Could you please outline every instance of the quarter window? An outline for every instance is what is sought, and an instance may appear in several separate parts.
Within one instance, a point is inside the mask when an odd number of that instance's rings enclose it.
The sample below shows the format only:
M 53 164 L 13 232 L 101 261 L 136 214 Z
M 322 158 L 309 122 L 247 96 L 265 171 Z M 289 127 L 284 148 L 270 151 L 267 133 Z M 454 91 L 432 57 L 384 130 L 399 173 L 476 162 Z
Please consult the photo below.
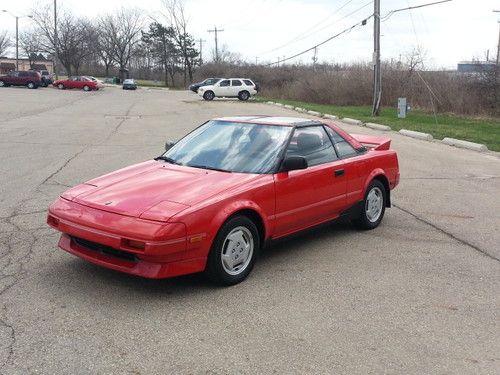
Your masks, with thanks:
M 331 142 L 323 127 L 319 126 L 313 126 L 296 129 L 291 142 L 287 150 L 287 156 L 303 156 L 307 161 L 309 166 L 312 166 L 327 163 L 338 159 L 336 155 Z
M 343 138 L 332 129 L 326 125 L 325 127 L 328 133 L 334 143 L 336 152 L 340 158 L 345 158 L 358 155 L 357 151 Z
M 249 80 L 243 80 L 244 84 L 248 86 L 254 86 L 253 82 Z
M 242 86 L 242 84 L 240 80 L 231 80 L 231 86 Z

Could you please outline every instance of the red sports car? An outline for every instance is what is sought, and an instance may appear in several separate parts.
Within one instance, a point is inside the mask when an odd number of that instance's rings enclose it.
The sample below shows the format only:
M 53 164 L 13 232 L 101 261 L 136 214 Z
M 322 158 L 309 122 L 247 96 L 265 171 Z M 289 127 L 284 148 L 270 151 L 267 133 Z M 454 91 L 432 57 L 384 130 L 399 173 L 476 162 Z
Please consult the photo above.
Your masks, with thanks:
M 75 88 L 77 89 L 81 89 L 85 91 L 98 90 L 99 88 L 97 83 L 89 78 L 84 76 L 73 76 L 68 79 L 64 80 L 58 80 L 53 83 L 54 87 L 61 89 L 67 89 L 65 88 L 71 89 Z
M 390 202 L 390 191 L 399 183 L 399 170 L 396 152 L 390 149 L 390 139 L 363 135 L 349 135 L 334 124 L 307 119 L 259 116 L 222 118 L 208 121 L 174 144 L 167 142 L 165 153 L 157 158 L 119 170 L 76 186 L 66 191 L 50 206 L 47 223 L 63 233 L 58 244 L 61 248 L 93 263 L 116 270 L 149 278 L 163 278 L 204 271 L 209 278 L 220 284 L 230 285 L 243 281 L 252 270 L 258 252 L 267 242 L 342 216 L 348 216 L 359 228 L 372 229 L 379 225 Z

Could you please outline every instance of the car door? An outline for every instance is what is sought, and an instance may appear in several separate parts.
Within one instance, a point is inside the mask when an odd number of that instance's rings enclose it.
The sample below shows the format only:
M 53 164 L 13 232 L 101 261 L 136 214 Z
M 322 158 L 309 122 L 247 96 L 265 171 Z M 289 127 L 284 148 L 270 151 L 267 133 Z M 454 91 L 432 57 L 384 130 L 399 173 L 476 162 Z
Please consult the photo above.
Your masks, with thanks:
M 234 96 L 234 97 L 238 96 L 238 93 L 243 89 L 243 85 L 240 79 L 232 79 L 231 82 L 231 89 L 229 94 L 227 95 L 230 96 Z
M 70 78 L 69 83 L 69 88 L 80 88 L 80 77 L 74 76 Z
M 226 79 L 222 80 L 215 85 L 214 87 L 215 95 L 221 97 L 225 97 L 230 96 L 231 87 L 230 86 L 230 80 Z
M 280 237 L 298 230 L 333 219 L 339 215 L 346 195 L 346 180 L 344 174 L 344 161 L 338 158 L 332 143 L 322 125 L 296 128 L 294 134 L 286 152 L 286 156 L 302 156 L 308 161 L 308 168 L 287 172 L 275 173 L 276 211 L 274 233 L 274 237 Z

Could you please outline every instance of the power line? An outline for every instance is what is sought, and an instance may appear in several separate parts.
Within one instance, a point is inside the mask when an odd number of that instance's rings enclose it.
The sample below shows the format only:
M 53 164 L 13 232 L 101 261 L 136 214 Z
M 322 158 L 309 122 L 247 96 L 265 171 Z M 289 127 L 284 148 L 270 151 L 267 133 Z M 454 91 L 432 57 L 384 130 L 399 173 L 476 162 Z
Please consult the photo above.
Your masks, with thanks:
M 288 46 L 289 45 L 294 43 L 305 39 L 316 33 L 321 31 L 346 18 L 360 11 L 372 3 L 374 2 L 371 0 L 360 7 L 336 20 L 334 22 L 327 25 L 323 27 L 318 30 L 315 30 L 319 25 L 335 14 L 342 9 L 351 2 L 354 0 L 350 0 L 342 6 L 338 8 L 329 16 L 319 23 L 304 32 L 288 42 L 275 48 L 266 51 L 261 53 L 260 55 L 270 53 Z
M 340 36 L 341 35 L 349 32 L 355 28 L 359 26 L 363 26 L 366 25 L 367 21 L 374 16 L 372 14 L 360 22 L 358 22 L 355 24 L 334 35 L 323 41 L 301 52 L 289 57 L 285 57 L 277 63 L 284 62 L 302 55 L 313 50 L 318 47 Z M 266 66 L 270 66 L 276 64 L 276 62 L 272 62 L 265 65 Z
M 333 16 L 341 10 L 346 6 L 354 0 L 348 0 L 348 1 L 343 4 L 343 5 L 336 9 L 334 11 L 321 21 L 317 23 L 313 26 L 307 29 L 300 34 L 295 37 L 282 45 L 279 46 L 275 48 L 260 53 L 261 55 L 264 54 L 270 53 L 282 48 L 294 42 L 302 39 L 306 37 L 308 37 L 303 34 L 307 34 L 314 30 L 320 25 Z
M 430 3 L 423 4 L 415 6 L 411 6 L 404 8 L 396 9 L 389 12 L 383 17 L 380 19 L 384 22 L 387 20 L 394 14 L 402 11 L 415 9 L 429 6 L 450 2 L 454 0 L 440 0 L 442 1 L 438 1 Z

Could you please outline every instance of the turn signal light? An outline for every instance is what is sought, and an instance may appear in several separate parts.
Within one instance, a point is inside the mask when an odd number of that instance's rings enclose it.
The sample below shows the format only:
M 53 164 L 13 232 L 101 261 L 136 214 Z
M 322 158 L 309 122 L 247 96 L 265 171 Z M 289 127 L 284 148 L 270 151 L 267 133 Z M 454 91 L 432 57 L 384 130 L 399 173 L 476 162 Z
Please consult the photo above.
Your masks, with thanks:
M 144 250 L 147 243 L 140 241 L 128 239 L 124 239 L 123 242 L 124 246 L 127 247 L 134 249 L 140 250 Z
M 59 220 L 56 218 L 50 215 L 49 214 L 47 218 L 47 222 L 50 226 L 55 227 L 57 227 L 59 223 Z

